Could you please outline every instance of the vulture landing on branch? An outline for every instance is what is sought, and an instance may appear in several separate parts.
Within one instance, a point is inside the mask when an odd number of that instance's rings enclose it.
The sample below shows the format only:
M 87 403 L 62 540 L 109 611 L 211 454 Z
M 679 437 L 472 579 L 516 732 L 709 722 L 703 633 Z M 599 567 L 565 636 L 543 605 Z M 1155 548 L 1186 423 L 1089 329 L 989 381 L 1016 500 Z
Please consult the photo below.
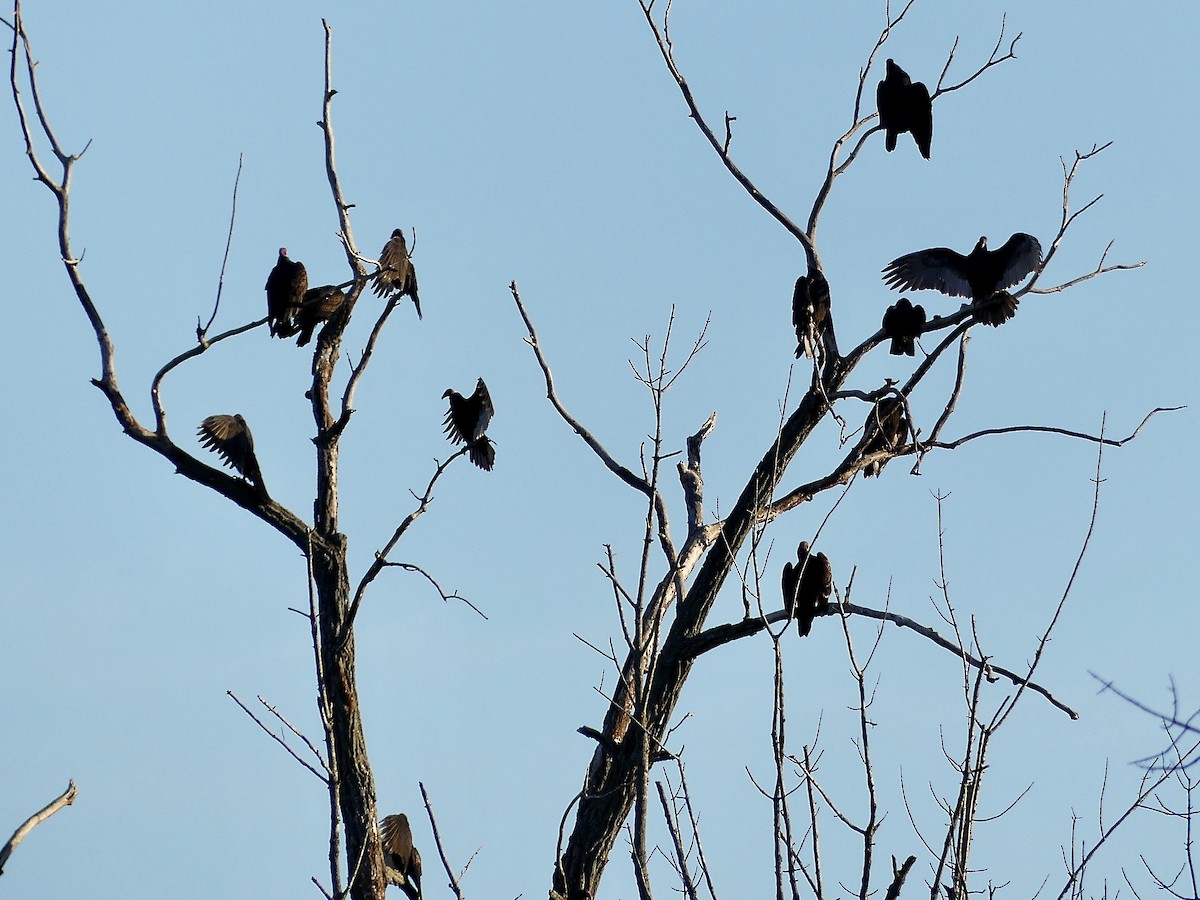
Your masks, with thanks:
M 820 271 L 810 271 L 810 275 L 797 278 L 794 290 L 792 304 L 792 316 L 798 343 L 795 353 L 796 359 L 806 355 L 816 360 L 815 354 L 821 342 L 821 336 L 829 317 L 831 301 L 828 282 Z
M 422 318 L 415 270 L 411 262 L 404 234 L 400 229 L 395 229 L 390 239 L 381 251 L 379 259 L 380 270 L 374 277 L 373 291 L 378 297 L 394 293 L 412 298 L 418 317 Z
M 869 416 L 865 427 L 868 432 L 872 432 L 862 449 L 862 455 L 867 455 L 883 451 L 893 451 L 902 446 L 908 436 L 909 426 L 904 405 L 899 399 L 893 396 L 887 396 L 880 400 L 875 406 Z M 863 470 L 865 477 L 875 477 L 880 473 L 888 460 L 883 460 L 867 464 Z
M 297 346 L 305 346 L 310 340 L 317 325 L 328 321 L 341 310 L 346 298 L 344 293 L 337 286 L 327 285 L 310 289 L 304 293 L 302 305 L 295 317 L 295 325 L 299 332 Z
M 801 637 L 809 635 L 815 617 L 828 611 L 832 587 L 832 576 L 831 565 L 823 552 L 811 556 L 809 542 L 801 542 L 797 550 L 798 562 L 794 565 L 789 562 L 784 565 L 781 579 L 785 611 L 796 619 Z
M 270 273 L 265 285 L 268 308 L 268 323 L 271 336 L 284 338 L 294 335 L 297 329 L 294 319 L 303 302 L 308 283 L 306 270 L 303 264 L 289 259 L 286 248 L 280 248 L 277 263 Z
M 413 844 L 411 829 L 406 814 L 386 816 L 380 824 L 380 830 L 384 864 L 389 869 L 387 882 L 400 887 L 411 900 L 420 900 L 422 867 L 420 854 Z
M 973 250 L 965 256 L 947 248 L 932 248 L 904 255 L 894 260 L 883 269 L 884 280 L 889 288 L 900 290 L 936 290 L 951 296 L 968 297 L 976 303 L 988 300 L 997 292 L 1017 284 L 1039 268 L 1042 260 L 1042 249 L 1036 238 L 1026 233 L 1014 233 L 1002 247 L 994 251 L 988 251 L 986 237 L 981 237 Z
M 877 86 L 877 106 L 881 125 L 886 131 L 885 149 L 890 153 L 895 149 L 899 133 L 911 132 L 922 156 L 929 160 L 933 127 L 931 98 L 927 87 L 921 82 L 913 83 L 908 75 L 889 58 L 886 62 L 886 77 Z
M 253 439 L 245 419 L 239 415 L 215 415 L 205 418 L 200 425 L 198 431 L 203 446 L 216 452 L 225 464 L 235 470 L 254 486 L 262 500 L 270 500 L 254 450 Z
M 450 388 L 442 396 L 449 399 L 449 410 L 445 418 L 445 434 L 453 444 L 464 443 L 468 444 L 470 460 L 484 471 L 490 471 L 494 464 L 494 447 L 485 434 L 494 413 L 494 408 L 486 384 L 479 377 L 474 393 L 467 398 Z
M 882 322 L 882 328 L 886 337 L 891 338 L 890 354 L 915 356 L 915 340 L 921 333 L 927 321 L 925 311 L 921 305 L 914 306 L 908 298 L 902 297 L 897 303 L 886 310 Z

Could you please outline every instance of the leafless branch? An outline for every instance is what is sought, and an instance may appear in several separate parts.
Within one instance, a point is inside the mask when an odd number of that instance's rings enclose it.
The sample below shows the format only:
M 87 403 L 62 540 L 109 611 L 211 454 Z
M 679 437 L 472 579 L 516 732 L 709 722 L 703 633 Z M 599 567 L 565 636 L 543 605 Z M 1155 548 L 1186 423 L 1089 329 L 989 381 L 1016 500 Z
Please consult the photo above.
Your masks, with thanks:
M 0 875 L 2 875 L 9 858 L 18 845 L 22 842 L 35 827 L 65 807 L 73 804 L 77 795 L 77 788 L 73 778 L 64 792 L 40 810 L 25 820 L 14 832 L 7 842 L 0 849 Z
M 236 219 L 238 190 L 243 166 L 244 154 L 239 154 L 238 166 L 232 193 L 230 222 L 218 282 L 213 311 L 207 323 L 201 327 L 197 320 L 197 341 L 202 344 L 205 342 L 205 335 L 214 322 L 218 312 L 224 283 L 225 274 L 231 246 L 234 227 Z
M 306 738 L 297 731 L 280 716 L 273 707 L 259 696 L 260 703 L 283 722 L 294 733 L 303 739 L 325 770 L 325 775 L 318 771 L 311 763 L 299 756 L 283 737 L 275 733 L 230 690 L 227 690 L 227 694 L 268 736 L 282 747 L 292 758 L 326 784 L 329 783 L 328 769 L 321 756 Z
M 466 873 L 470 866 L 470 860 L 457 878 L 451 867 L 446 854 L 428 793 L 423 783 L 419 783 L 420 789 L 427 814 L 430 823 L 439 857 L 449 880 L 449 885 L 457 900 L 464 900 L 465 896 L 460 885 L 460 880 Z

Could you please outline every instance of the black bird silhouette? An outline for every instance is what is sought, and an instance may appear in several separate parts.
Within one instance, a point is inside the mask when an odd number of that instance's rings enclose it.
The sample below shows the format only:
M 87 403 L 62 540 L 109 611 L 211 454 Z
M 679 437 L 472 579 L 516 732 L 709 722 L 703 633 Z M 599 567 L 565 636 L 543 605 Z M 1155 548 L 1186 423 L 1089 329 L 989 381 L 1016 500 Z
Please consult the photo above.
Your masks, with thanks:
M 294 318 L 302 304 L 308 285 L 307 273 L 303 264 L 289 259 L 286 248 L 280 248 L 277 263 L 270 273 L 265 285 L 267 297 L 269 331 L 271 335 L 283 338 L 294 335 L 297 329 Z
M 886 78 L 879 83 L 877 89 L 877 105 L 881 126 L 886 129 L 886 151 L 891 152 L 895 149 L 899 133 L 911 132 L 922 156 L 929 160 L 933 127 L 931 97 L 926 85 L 920 82 L 913 83 L 908 74 L 890 59 L 886 60 Z
M 882 451 L 893 451 L 902 446 L 910 431 L 904 404 L 895 396 L 888 396 L 881 399 L 873 408 L 864 427 L 870 434 L 861 451 L 864 456 Z M 889 460 L 885 459 L 867 464 L 863 470 L 865 477 L 876 477 Z
M 986 237 L 981 237 L 973 250 L 966 256 L 944 247 L 922 250 L 899 257 L 888 264 L 883 270 L 884 281 L 890 288 L 900 290 L 936 290 L 951 296 L 968 297 L 974 302 L 987 301 L 997 292 L 1017 284 L 1040 267 L 1042 259 L 1041 245 L 1032 235 L 1017 232 L 1002 247 L 994 251 L 988 251 Z
M 305 346 L 311 339 L 313 332 L 317 325 L 328 321 L 336 315 L 342 308 L 346 298 L 342 290 L 335 285 L 326 285 L 307 290 L 303 296 L 302 304 L 295 317 L 295 325 L 300 334 L 296 346 Z
M 420 854 L 413 844 L 411 829 L 406 814 L 397 814 L 385 817 L 380 824 L 380 831 L 384 865 L 390 870 L 387 874 L 388 883 L 399 886 L 411 900 L 418 900 L 421 896 L 421 886 L 422 866 Z
M 261 499 L 268 500 L 269 496 L 255 455 L 252 435 L 244 418 L 240 415 L 222 415 L 209 416 L 203 420 L 198 429 L 198 434 L 204 447 L 216 452 L 225 464 L 236 471 L 254 485 Z
M 832 591 L 832 573 L 830 563 L 824 553 L 810 555 L 810 544 L 801 541 L 797 549 L 798 562 L 794 565 L 789 562 L 784 565 L 781 580 L 785 611 L 796 619 L 801 637 L 809 635 L 815 617 L 829 610 L 829 601 Z
M 494 408 L 485 382 L 479 377 L 474 393 L 466 397 L 451 389 L 444 391 L 443 398 L 449 400 L 449 410 L 444 421 L 446 435 L 453 444 L 467 443 L 471 461 L 487 472 L 493 468 L 495 456 L 493 444 L 485 433 L 494 413 Z
M 828 282 L 819 270 L 811 271 L 808 275 L 798 277 L 795 284 L 792 303 L 792 317 L 798 341 L 795 357 L 808 356 L 815 359 L 815 354 L 820 342 L 820 336 L 829 318 L 831 300 Z
M 380 270 L 374 277 L 373 290 L 377 296 L 395 293 L 412 298 L 418 317 L 423 318 L 419 301 L 417 280 L 402 230 L 396 228 L 380 253 L 379 262 Z
M 920 334 L 926 323 L 926 313 L 921 305 L 914 306 L 908 298 L 902 296 L 897 303 L 886 310 L 882 322 L 882 328 L 886 337 L 891 338 L 890 354 L 915 356 L 915 340 Z

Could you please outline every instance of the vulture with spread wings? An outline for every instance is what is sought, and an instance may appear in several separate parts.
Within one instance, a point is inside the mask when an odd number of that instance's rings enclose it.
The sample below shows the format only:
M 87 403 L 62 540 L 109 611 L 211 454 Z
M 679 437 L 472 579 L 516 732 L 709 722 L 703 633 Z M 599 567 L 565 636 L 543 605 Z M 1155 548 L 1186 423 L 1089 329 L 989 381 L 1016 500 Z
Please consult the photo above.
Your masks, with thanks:
M 466 397 L 451 389 L 445 390 L 443 399 L 449 399 L 449 409 L 444 421 L 446 437 L 454 444 L 466 443 L 471 461 L 481 469 L 489 471 L 493 468 L 495 456 L 494 445 L 485 433 L 494 413 L 494 409 L 490 394 L 483 379 L 479 377 L 474 393 Z
M 374 277 L 373 290 L 378 297 L 394 293 L 411 297 L 419 318 L 423 318 L 418 293 L 418 286 L 414 268 L 412 264 L 403 231 L 396 228 L 380 253 L 379 262 L 380 270 Z
M 414 845 L 410 826 L 406 814 L 397 814 L 385 817 L 380 824 L 380 831 L 384 864 L 388 870 L 387 875 L 388 883 L 399 886 L 411 900 L 420 900 L 422 868 L 421 857 Z
M 199 426 L 198 433 L 203 446 L 216 452 L 225 464 L 236 471 L 253 484 L 262 500 L 270 500 L 255 453 L 252 435 L 244 418 L 240 415 L 222 415 L 206 417 Z
M 797 551 L 798 560 L 796 564 L 789 562 L 783 566 L 781 582 L 785 610 L 796 619 L 800 635 L 807 636 L 810 632 L 815 617 L 828 611 L 832 587 L 832 576 L 831 565 L 823 552 L 811 556 L 809 542 L 800 542 Z
M 268 309 L 267 317 L 270 335 L 285 338 L 294 335 L 297 329 L 295 318 L 302 305 L 308 285 L 306 269 L 302 263 L 288 259 L 287 248 L 280 248 L 277 262 L 269 275 L 265 285 Z
M 911 132 L 922 156 L 929 160 L 933 128 L 931 96 L 926 85 L 920 82 L 912 83 L 910 76 L 891 59 L 886 60 L 886 78 L 879 83 L 877 89 L 877 106 L 881 125 L 886 131 L 885 149 L 890 153 L 895 149 L 899 133 Z
M 1016 233 L 998 250 L 988 250 L 986 237 L 981 237 L 973 250 L 965 256 L 945 247 L 927 249 L 904 255 L 890 262 L 883 270 L 883 279 L 889 288 L 900 290 L 936 290 L 951 296 L 968 297 L 974 302 L 988 301 L 995 293 L 1017 284 L 1039 269 L 1042 261 L 1042 249 L 1037 239 L 1026 233 Z

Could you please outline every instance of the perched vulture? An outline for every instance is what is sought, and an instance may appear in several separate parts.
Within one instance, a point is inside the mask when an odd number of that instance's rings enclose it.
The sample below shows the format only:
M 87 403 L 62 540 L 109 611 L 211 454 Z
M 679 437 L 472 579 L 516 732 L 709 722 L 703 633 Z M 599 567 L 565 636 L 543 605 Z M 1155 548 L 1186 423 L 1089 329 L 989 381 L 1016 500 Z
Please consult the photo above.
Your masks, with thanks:
M 418 317 L 422 318 L 418 292 L 418 286 L 414 268 L 411 262 L 403 231 L 395 228 L 390 239 L 381 251 L 379 259 L 380 271 L 376 274 L 373 289 L 377 297 L 395 293 L 412 298 Z
M 921 333 L 926 323 L 926 313 L 921 305 L 914 306 L 908 298 L 902 297 L 896 304 L 888 308 L 883 317 L 882 326 L 885 336 L 891 339 L 890 354 L 915 356 L 915 340 Z
M 490 471 L 494 464 L 494 447 L 485 434 L 494 412 L 492 401 L 484 380 L 479 377 L 474 393 L 467 398 L 450 388 L 442 396 L 449 399 L 449 409 L 445 419 L 445 433 L 452 444 L 467 443 L 472 462 L 485 471 Z
M 418 900 L 421 896 L 421 886 L 422 866 L 420 854 L 413 844 L 412 833 L 406 814 L 398 814 L 385 817 L 380 824 L 380 830 L 384 863 L 388 870 L 388 883 L 398 886 L 413 900 Z
M 216 452 L 225 464 L 239 473 L 248 481 L 252 483 L 263 500 L 270 499 L 254 452 L 253 439 L 245 419 L 239 415 L 215 415 L 204 418 L 197 431 L 203 446 Z
M 887 396 L 880 400 L 872 410 L 864 427 L 870 435 L 862 448 L 862 455 L 867 455 L 886 450 L 894 450 L 900 447 L 908 436 L 909 426 L 904 405 L 899 399 L 893 396 Z M 887 459 L 867 464 L 863 470 L 865 477 L 873 477 L 879 474 L 886 463 Z
M 346 298 L 344 293 L 337 286 L 327 285 L 310 289 L 304 293 L 302 305 L 295 317 L 295 325 L 299 332 L 297 346 L 305 346 L 310 340 L 317 325 L 328 321 L 341 310 Z
M 973 250 L 965 256 L 947 248 L 932 248 L 904 255 L 892 261 L 883 269 L 884 281 L 890 288 L 900 290 L 936 290 L 951 296 L 968 297 L 974 302 L 987 301 L 997 292 L 1017 284 L 1040 267 L 1042 259 L 1042 249 L 1036 238 L 1026 233 L 1014 233 L 1002 247 L 994 251 L 987 250 L 987 237 L 981 237 Z
M 278 260 L 268 277 L 265 286 L 267 297 L 269 330 L 271 335 L 283 338 L 295 335 L 297 328 L 294 319 L 303 302 L 308 283 L 306 270 L 303 264 L 289 259 L 286 248 L 280 248 Z
M 929 160 L 933 127 L 931 97 L 926 85 L 920 82 L 913 83 L 908 74 L 889 58 L 886 62 L 886 77 L 877 86 L 877 105 L 881 125 L 886 131 L 886 151 L 891 152 L 895 149 L 899 133 L 911 132 L 922 156 Z
M 997 291 L 988 301 L 974 306 L 972 310 L 972 316 L 974 320 L 993 327 L 997 327 L 1014 317 L 1020 300 L 1007 291 Z
M 808 542 L 801 542 L 797 550 L 798 562 L 794 565 L 790 562 L 785 564 L 782 573 L 782 586 L 784 606 L 789 615 L 795 617 L 800 635 L 808 637 L 815 617 L 828 611 L 833 582 L 830 563 L 824 553 L 810 555 Z
M 796 357 L 807 356 L 815 359 L 815 351 L 820 342 L 820 336 L 829 318 L 831 300 L 828 282 L 820 271 L 816 270 L 805 276 L 798 277 L 795 284 L 792 303 L 792 316 L 798 343 L 795 353 Z

